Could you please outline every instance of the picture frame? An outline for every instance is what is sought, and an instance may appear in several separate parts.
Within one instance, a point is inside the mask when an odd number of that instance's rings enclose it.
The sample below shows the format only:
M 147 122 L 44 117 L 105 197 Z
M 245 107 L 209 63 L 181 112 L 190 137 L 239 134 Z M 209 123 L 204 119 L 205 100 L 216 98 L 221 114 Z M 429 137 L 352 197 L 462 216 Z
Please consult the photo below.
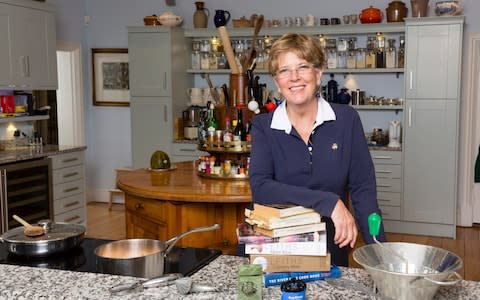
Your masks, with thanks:
M 130 106 L 129 78 L 128 67 L 128 49 L 124 48 L 91 48 L 92 64 L 92 80 L 93 102 L 93 106 Z

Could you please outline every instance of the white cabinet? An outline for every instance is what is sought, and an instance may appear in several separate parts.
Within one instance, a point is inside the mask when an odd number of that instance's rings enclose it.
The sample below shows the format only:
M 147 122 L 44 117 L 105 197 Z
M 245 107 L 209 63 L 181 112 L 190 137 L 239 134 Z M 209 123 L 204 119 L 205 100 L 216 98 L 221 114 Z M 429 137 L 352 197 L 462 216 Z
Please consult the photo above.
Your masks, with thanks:
M 198 150 L 198 146 L 196 142 L 195 144 L 189 143 L 173 143 L 173 160 L 174 162 L 198 160 L 199 156 L 209 155 L 207 154 L 209 153 L 202 151 Z
M 2 68 L 2 73 L 0 76 L 0 89 L 6 89 L 16 90 L 25 89 L 36 89 L 41 90 L 57 88 L 56 36 L 54 8 L 51 4 L 22 0 L 16 1 L 0 0 L 0 36 L 2 39 L 2 48 L 0 51 L 0 65 Z
M 85 180 L 84 155 L 84 151 L 75 151 L 51 156 L 51 175 L 53 190 L 52 194 L 53 202 L 53 213 L 55 222 L 61 222 L 74 223 L 86 225 L 86 203 Z
M 130 105 L 132 137 L 132 163 L 134 168 L 150 167 L 150 158 L 155 150 L 161 150 L 172 156 L 173 130 L 174 118 L 181 117 L 181 113 L 187 105 L 187 98 L 186 89 L 193 86 L 192 77 L 185 73 L 190 60 L 182 29 L 156 26 L 148 27 L 128 27 L 129 72 L 131 101 Z
M 400 221 L 385 221 L 387 231 L 440 236 L 455 237 L 456 227 L 458 132 L 460 66 L 461 65 L 463 17 L 442 17 L 438 18 L 406 19 L 406 69 L 404 129 L 404 142 L 403 197 Z

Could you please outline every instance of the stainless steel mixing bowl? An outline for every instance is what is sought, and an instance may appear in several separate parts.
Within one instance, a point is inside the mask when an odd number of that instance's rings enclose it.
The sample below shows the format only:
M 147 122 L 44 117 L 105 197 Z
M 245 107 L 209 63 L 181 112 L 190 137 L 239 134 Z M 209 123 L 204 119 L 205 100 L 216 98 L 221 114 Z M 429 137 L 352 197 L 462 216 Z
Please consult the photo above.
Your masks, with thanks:
M 456 271 L 463 266 L 463 261 L 458 255 L 440 248 L 424 245 L 411 243 L 393 242 L 386 242 L 388 243 L 366 245 L 357 249 L 353 253 L 353 258 L 358 263 L 370 274 L 379 291 L 383 296 L 398 300 L 424 299 L 428 300 L 433 298 L 439 286 L 454 285 L 463 279 Z M 391 253 L 392 250 L 404 257 L 407 262 L 396 256 Z

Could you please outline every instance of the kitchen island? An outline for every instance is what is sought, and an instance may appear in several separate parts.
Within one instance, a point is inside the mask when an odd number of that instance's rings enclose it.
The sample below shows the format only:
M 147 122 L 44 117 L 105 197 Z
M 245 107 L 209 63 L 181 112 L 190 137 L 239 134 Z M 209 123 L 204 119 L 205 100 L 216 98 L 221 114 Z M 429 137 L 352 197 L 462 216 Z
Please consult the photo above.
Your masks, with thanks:
M 221 229 L 209 232 L 196 233 L 185 237 L 178 241 L 178 245 L 184 247 L 210 248 L 221 249 L 224 254 L 235 254 L 237 249 L 237 238 L 235 229 L 244 219 L 244 209 L 251 201 L 251 193 L 248 180 L 229 180 L 198 177 L 194 161 L 177 163 L 169 170 L 155 170 L 141 169 L 119 172 L 117 182 L 118 187 L 125 192 L 126 233 L 128 238 L 150 238 L 162 240 L 167 240 L 192 228 L 209 225 L 216 223 L 221 224 Z
M 214 285 L 218 288 L 219 292 L 199 293 L 180 295 L 175 285 L 131 291 L 110 295 L 109 288 L 118 284 L 136 282 L 139 278 L 92 273 L 66 271 L 42 268 L 26 267 L 0 264 L 0 299 L 173 299 L 213 299 L 224 300 L 237 298 L 237 270 L 239 265 L 247 263 L 246 258 L 234 256 L 222 255 L 191 276 L 193 282 Z M 335 287 L 323 281 L 307 282 L 307 299 L 371 299 L 367 294 L 361 291 Z M 433 299 L 477 299 L 480 294 L 480 282 L 462 280 L 459 284 L 449 287 L 441 287 Z M 341 268 L 343 279 L 351 280 L 371 288 L 372 282 L 369 276 L 363 269 L 349 268 Z M 280 299 L 280 287 L 263 288 L 263 299 Z

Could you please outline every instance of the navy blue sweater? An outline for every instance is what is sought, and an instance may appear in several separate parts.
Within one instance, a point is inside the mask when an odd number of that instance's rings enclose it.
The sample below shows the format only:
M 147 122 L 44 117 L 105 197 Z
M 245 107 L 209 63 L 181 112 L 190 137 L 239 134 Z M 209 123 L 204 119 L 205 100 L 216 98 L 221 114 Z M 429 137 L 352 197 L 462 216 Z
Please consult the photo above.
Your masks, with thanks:
M 314 209 L 322 215 L 327 223 L 328 244 L 334 263 L 341 265 L 348 265 L 348 253 L 345 249 L 339 249 L 333 244 L 334 228 L 330 218 L 331 214 L 338 199 L 346 200 L 346 195 L 348 191 L 355 213 L 357 222 L 365 242 L 370 243 L 374 242 L 368 231 L 368 215 L 374 212 L 380 213 L 376 196 L 376 184 L 374 168 L 358 113 L 348 105 L 330 103 L 337 119 L 324 122 L 313 130 L 310 138 L 312 149 L 310 154 L 308 147 L 293 127 L 289 135 L 285 130 L 271 129 L 273 112 L 256 116 L 252 121 L 252 142 L 251 161 L 249 171 L 250 184 L 254 202 L 266 204 L 285 203 L 300 205 Z M 383 228 L 378 239 L 384 241 Z

